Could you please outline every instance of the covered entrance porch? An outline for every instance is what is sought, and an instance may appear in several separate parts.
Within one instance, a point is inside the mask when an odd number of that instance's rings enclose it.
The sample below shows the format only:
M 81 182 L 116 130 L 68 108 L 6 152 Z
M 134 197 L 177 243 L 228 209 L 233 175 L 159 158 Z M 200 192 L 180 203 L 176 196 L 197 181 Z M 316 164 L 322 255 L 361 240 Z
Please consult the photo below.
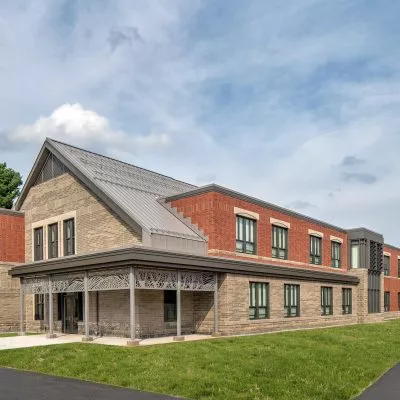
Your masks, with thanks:
M 175 335 L 176 340 L 183 340 L 185 334 L 218 332 L 218 277 L 216 272 L 198 271 L 179 269 L 150 268 L 142 266 L 126 266 L 117 268 L 91 269 L 66 273 L 52 273 L 40 275 L 21 276 L 20 321 L 20 332 L 25 333 L 25 302 L 28 295 L 42 295 L 46 300 L 47 337 L 55 337 L 55 332 L 74 333 L 83 333 L 86 341 L 99 336 L 120 336 L 129 338 L 129 344 L 135 344 L 141 339 L 152 337 Z

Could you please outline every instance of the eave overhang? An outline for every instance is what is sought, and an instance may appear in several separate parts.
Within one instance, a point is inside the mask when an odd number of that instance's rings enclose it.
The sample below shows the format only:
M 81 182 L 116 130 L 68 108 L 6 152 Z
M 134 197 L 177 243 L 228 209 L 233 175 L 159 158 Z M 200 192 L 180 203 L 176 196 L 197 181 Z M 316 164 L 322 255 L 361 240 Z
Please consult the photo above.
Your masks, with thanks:
M 14 277 L 19 277 L 59 273 L 74 272 L 85 270 L 118 267 L 129 265 L 136 265 L 172 269 L 198 270 L 215 272 L 262 276 L 281 279 L 305 281 L 316 281 L 326 283 L 355 285 L 359 284 L 359 279 L 351 275 L 289 267 L 215 257 L 207 256 L 200 256 L 175 252 L 156 250 L 146 247 L 139 246 L 135 247 L 61 258 L 25 264 L 12 268 L 8 273 Z

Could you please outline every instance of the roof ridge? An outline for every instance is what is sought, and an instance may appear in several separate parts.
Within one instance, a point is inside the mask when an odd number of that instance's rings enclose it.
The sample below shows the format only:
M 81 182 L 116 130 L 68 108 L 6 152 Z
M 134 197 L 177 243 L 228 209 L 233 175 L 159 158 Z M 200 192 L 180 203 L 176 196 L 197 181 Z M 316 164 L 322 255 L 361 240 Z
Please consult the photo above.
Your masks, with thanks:
M 145 168 L 123 161 L 117 159 L 112 157 L 97 153 L 93 151 L 89 150 L 57 140 L 47 137 L 46 136 L 46 141 L 58 143 L 62 145 L 70 147 L 84 152 L 108 159 L 118 163 L 123 164 L 140 169 L 140 170 L 148 172 L 171 180 L 176 182 L 181 183 L 192 186 L 193 188 L 197 188 L 198 186 L 192 184 L 181 180 L 176 179 L 170 176 Z

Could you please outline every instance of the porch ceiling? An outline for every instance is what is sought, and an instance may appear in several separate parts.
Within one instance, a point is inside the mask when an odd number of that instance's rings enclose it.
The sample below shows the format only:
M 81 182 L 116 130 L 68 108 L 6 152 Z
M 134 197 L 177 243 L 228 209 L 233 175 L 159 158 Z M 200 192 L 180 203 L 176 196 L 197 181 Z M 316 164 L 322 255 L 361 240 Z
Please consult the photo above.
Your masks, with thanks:
M 14 277 L 19 277 L 80 271 L 132 265 L 156 267 L 166 269 L 173 269 L 194 270 L 214 272 L 265 276 L 275 278 L 305 281 L 314 281 L 343 284 L 357 285 L 360 281 L 357 277 L 345 274 L 311 270 L 252 262 L 242 261 L 216 257 L 202 256 L 158 250 L 142 246 L 126 248 L 102 252 L 73 256 L 25 264 L 14 267 L 8 273 Z

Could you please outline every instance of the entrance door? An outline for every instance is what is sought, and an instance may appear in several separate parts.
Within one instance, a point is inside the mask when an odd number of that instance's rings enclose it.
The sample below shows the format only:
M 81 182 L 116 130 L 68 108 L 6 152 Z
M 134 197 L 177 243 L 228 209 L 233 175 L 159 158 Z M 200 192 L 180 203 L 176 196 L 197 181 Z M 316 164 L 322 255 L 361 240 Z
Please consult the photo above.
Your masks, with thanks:
M 78 293 L 68 293 L 63 296 L 64 301 L 63 302 L 63 327 L 64 333 L 69 333 L 71 334 L 78 333 L 78 310 L 76 309 L 78 304 Z

